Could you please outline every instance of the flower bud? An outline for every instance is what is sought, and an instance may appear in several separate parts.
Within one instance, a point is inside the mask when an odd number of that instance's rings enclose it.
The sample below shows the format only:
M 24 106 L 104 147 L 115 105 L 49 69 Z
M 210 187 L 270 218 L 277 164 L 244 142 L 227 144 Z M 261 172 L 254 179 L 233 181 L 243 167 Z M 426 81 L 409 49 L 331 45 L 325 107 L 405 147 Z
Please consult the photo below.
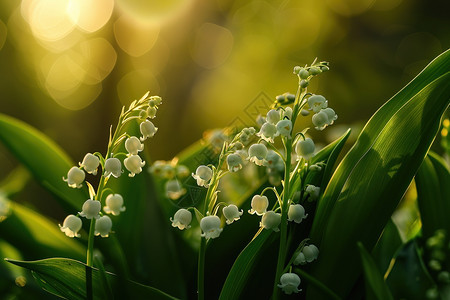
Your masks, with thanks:
M 328 116 L 323 110 L 313 115 L 312 120 L 313 125 L 314 125 L 316 130 L 320 130 L 320 131 L 324 129 L 328 126 Z
M 150 138 L 154 136 L 158 129 L 158 128 L 154 126 L 154 124 L 150 121 L 149 120 L 142 122 L 140 125 L 140 129 L 142 136 L 139 140 L 143 141 L 150 137 Z
M 249 155 L 249 160 L 257 165 L 261 166 L 265 164 L 266 162 L 266 157 L 268 152 L 267 147 L 263 144 L 254 144 L 249 147 L 248 153 Z
M 228 170 L 231 172 L 236 172 L 243 168 L 243 161 L 242 157 L 238 154 L 236 153 L 232 153 L 227 156 L 227 160 Z
M 305 190 L 305 194 L 308 195 L 309 195 L 308 201 L 313 201 L 317 199 L 318 199 L 320 191 L 320 187 L 317 187 L 313 185 L 307 185 L 306 189 Z
M 289 295 L 293 293 L 297 293 L 302 290 L 297 289 L 301 282 L 300 278 L 297 274 L 293 273 L 284 273 L 280 278 L 280 284 L 277 285 L 282 289 L 284 293 Z
M 197 180 L 197 185 L 200 186 L 207 188 L 209 187 L 209 182 L 212 177 L 213 173 L 212 169 L 206 166 L 202 165 L 196 169 L 196 174 L 192 173 L 193 178 Z
M 96 220 L 94 233 L 96 236 L 101 235 L 101 237 L 108 237 L 112 227 L 112 220 L 107 216 L 102 216 L 97 220 Z
M 123 197 L 119 194 L 109 194 L 106 199 L 106 206 L 102 207 L 106 214 L 111 214 L 115 216 L 121 215 L 120 214 L 120 212 L 124 212 L 126 209 L 123 205 Z
M 319 68 L 315 67 L 310 67 L 309 69 L 309 73 L 314 76 L 320 74 L 321 72 L 321 70 Z
M 278 226 L 281 222 L 281 214 L 277 213 L 276 213 L 273 211 L 267 211 L 267 212 L 263 214 L 260 224 L 260 226 L 264 228 L 269 230 L 271 229 L 276 232 L 280 231 L 279 230 Z
M 183 178 L 189 176 L 190 174 L 190 170 L 184 165 L 177 165 L 176 168 L 176 176 Z
M 78 232 L 82 227 L 82 222 L 80 218 L 76 216 L 71 214 L 66 217 L 64 221 L 62 227 L 59 223 L 60 230 L 66 234 L 66 236 L 71 237 L 80 237 L 80 233 L 79 235 Z
M 300 252 L 295 259 L 293 263 L 295 264 L 293 265 L 303 265 L 307 263 L 305 256 L 302 252 Z
M 301 88 L 305 88 L 309 85 L 309 81 L 305 80 L 301 80 L 300 82 L 300 86 Z
M 124 164 L 127 170 L 130 172 L 129 177 L 134 177 L 136 173 L 137 174 L 138 174 L 142 172 L 142 168 L 145 164 L 145 161 L 142 161 L 141 157 L 137 155 L 131 155 L 124 160 Z
M 177 227 L 181 230 L 185 229 L 189 229 L 191 227 L 190 224 L 192 220 L 192 214 L 186 209 L 182 208 L 177 211 L 174 216 L 172 220 L 172 218 L 170 218 L 173 227 Z
M 240 219 L 240 217 L 243 213 L 242 209 L 240 212 L 237 206 L 233 204 L 232 204 L 223 208 L 223 214 L 227 220 L 226 221 L 227 224 L 230 224 Z
M 285 119 L 287 117 L 290 121 L 292 118 L 293 111 L 291 107 L 286 107 L 284 113 L 284 115 Z
M 251 214 L 255 214 L 255 213 L 260 216 L 266 213 L 269 203 L 268 199 L 266 196 L 254 195 L 251 201 L 251 208 L 248 212 Z
M 212 239 L 219 237 L 219 236 L 223 229 L 221 228 L 220 227 L 220 218 L 217 216 L 213 215 L 211 216 L 207 216 L 201 219 L 200 224 L 200 226 L 203 232 L 201 236 L 206 238 L 207 239 L 213 238 Z
M 84 157 L 82 162 L 80 163 L 79 164 L 80 167 L 84 169 L 87 173 L 95 175 L 97 174 L 97 170 L 100 163 L 100 161 L 98 157 L 90 153 L 87 153 Z
M 301 69 L 299 73 L 298 73 L 300 78 L 303 79 L 307 79 L 309 77 L 310 73 L 305 69 Z
M 111 175 L 115 177 L 116 178 L 120 177 L 120 176 L 123 171 L 121 168 L 121 163 L 119 159 L 112 157 L 114 158 L 108 158 L 105 162 L 105 172 L 104 176 L 107 177 L 108 177 Z
M 292 204 L 289 206 L 288 215 L 288 221 L 293 221 L 298 224 L 302 222 L 302 220 L 306 218 L 307 217 L 307 213 L 305 216 L 305 210 L 303 206 L 299 204 Z
M 144 146 L 137 137 L 133 136 L 128 138 L 127 139 L 125 142 L 125 148 L 129 153 L 129 155 L 136 155 L 144 149 Z
M 85 201 L 82 207 L 82 212 L 79 212 L 80 216 L 84 217 L 87 219 L 94 219 L 92 218 L 98 219 L 99 217 L 99 213 L 101 209 L 101 205 L 100 201 L 98 201 L 89 199 Z
M 308 110 L 302 109 L 301 108 L 300 114 L 303 116 L 308 116 L 310 113 Z
M 299 72 L 303 69 L 299 66 L 295 66 L 293 70 L 293 74 L 299 74 Z
M 151 119 L 155 118 L 157 111 L 156 107 L 149 106 L 147 109 L 146 114 L 147 112 L 147 116 Z
M 315 146 L 313 140 L 309 138 L 304 139 L 306 140 L 301 140 L 297 142 L 295 149 L 297 155 L 307 160 L 314 156 Z
M 63 176 L 63 180 L 68 183 L 68 186 L 74 188 L 81 188 L 82 186 L 82 182 L 84 181 L 85 177 L 85 172 L 77 167 L 74 166 L 69 170 L 67 175 L 67 179 L 66 180 Z
M 162 103 L 162 98 L 159 96 L 151 96 L 149 100 L 149 106 L 153 107 L 156 106 L 161 105 Z

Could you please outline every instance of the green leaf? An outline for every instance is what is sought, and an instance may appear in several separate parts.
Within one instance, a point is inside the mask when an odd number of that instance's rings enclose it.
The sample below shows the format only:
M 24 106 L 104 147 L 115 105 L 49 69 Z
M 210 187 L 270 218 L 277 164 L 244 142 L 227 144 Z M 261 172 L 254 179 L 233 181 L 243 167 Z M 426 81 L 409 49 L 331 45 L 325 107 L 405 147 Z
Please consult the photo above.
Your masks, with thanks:
M 62 178 L 67 177 L 67 173 L 74 164 L 64 151 L 50 139 L 41 132 L 21 121 L 5 115 L 0 114 L 0 140 L 16 157 L 21 162 L 26 166 L 37 180 L 42 185 L 75 209 L 80 209 L 80 205 L 88 198 L 87 189 L 77 189 L 69 188 L 67 184 Z
M 85 255 L 85 249 L 77 240 L 67 237 L 60 231 L 56 222 L 51 221 L 42 215 L 16 202 L 11 202 L 11 213 L 4 221 L 0 223 L 0 236 L 12 245 L 21 250 L 22 254 L 27 258 L 33 258 L 55 256 L 64 256 L 78 259 L 82 259 Z
M 402 240 L 397 227 L 391 218 L 386 225 L 380 238 L 377 243 L 372 252 L 372 256 L 376 262 L 378 268 L 383 274 L 387 271 L 390 264 L 395 254 L 400 248 L 403 244 Z
M 445 229 L 447 233 L 450 232 L 450 218 L 447 216 L 450 211 L 450 173 L 444 161 L 435 153 L 430 153 L 425 159 L 415 177 L 417 193 L 418 193 L 418 203 L 422 224 L 422 231 L 425 239 L 431 237 L 439 229 Z
M 8 262 L 22 267 L 31 270 L 41 286 L 49 292 L 58 296 L 69 299 L 86 299 L 86 272 L 92 272 L 93 290 L 93 299 L 106 299 L 107 293 L 102 282 L 102 274 L 98 269 L 92 268 L 76 260 L 61 258 L 52 258 L 48 259 L 33 261 L 20 261 L 7 259 Z M 177 299 L 157 289 L 128 280 L 119 277 L 112 273 L 105 272 L 109 284 L 113 288 L 115 297 L 118 299 L 132 298 L 141 299 Z
M 416 240 L 412 240 L 405 244 L 395 257 L 395 262 L 386 280 L 387 283 L 395 299 L 404 299 L 417 300 L 425 299 L 426 291 L 434 286 L 434 284 L 430 276 L 423 263 L 420 252 L 417 245 Z
M 366 295 L 365 299 L 370 300 L 383 300 L 394 299 L 391 294 L 389 289 L 384 280 L 382 275 L 379 270 L 374 260 L 362 244 L 358 242 L 358 246 L 363 268 L 365 276 Z
M 237 258 L 223 286 L 219 299 L 238 299 L 245 287 L 245 283 L 249 278 L 256 262 L 258 262 L 259 255 L 265 243 L 270 236 L 272 232 L 271 230 L 262 230 L 242 251 Z
M 409 84 L 378 110 L 365 126 L 356 143 L 337 168 L 319 204 L 311 233 L 311 239 L 319 244 L 321 251 L 321 257 L 313 267 L 313 275 L 330 286 L 330 288 L 343 297 L 347 296 L 356 280 L 360 271 L 359 266 L 347 264 L 357 255 L 356 241 L 360 241 L 368 249 L 372 249 L 395 208 L 409 185 L 433 141 L 438 131 L 441 117 L 450 102 L 450 73 L 446 73 L 450 68 L 450 50 L 436 59 Z M 313 299 L 321 299 L 320 291 L 313 288 L 307 290 L 307 296 Z

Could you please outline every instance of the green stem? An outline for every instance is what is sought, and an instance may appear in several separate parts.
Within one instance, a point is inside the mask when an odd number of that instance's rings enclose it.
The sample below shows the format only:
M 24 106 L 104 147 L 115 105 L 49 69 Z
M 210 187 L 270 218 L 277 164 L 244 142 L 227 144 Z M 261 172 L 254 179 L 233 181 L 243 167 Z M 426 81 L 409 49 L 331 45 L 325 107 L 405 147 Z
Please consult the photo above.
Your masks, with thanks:
M 204 300 L 204 267 L 205 263 L 206 243 L 206 238 L 202 237 L 201 238 L 201 242 L 199 251 L 198 262 L 198 279 L 197 283 L 198 295 L 198 300 Z
M 88 240 L 87 259 L 87 265 L 90 267 L 94 266 L 93 265 L 93 251 L 94 239 L 95 223 L 96 219 L 94 218 L 91 219 L 89 234 Z

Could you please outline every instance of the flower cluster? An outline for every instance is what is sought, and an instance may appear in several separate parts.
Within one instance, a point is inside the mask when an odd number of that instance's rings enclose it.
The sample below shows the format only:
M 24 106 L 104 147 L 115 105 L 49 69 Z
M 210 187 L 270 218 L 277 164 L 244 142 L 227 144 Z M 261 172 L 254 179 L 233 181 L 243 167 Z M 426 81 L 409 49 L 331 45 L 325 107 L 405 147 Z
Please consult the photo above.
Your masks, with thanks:
M 89 189 L 90 198 L 85 201 L 77 215 L 70 214 L 64 220 L 63 225 L 59 225 L 61 230 L 69 237 L 80 237 L 79 231 L 82 229 L 82 221 L 81 217 L 95 222 L 94 230 L 91 234 L 103 237 L 108 237 L 111 232 L 112 226 L 112 220 L 108 215 L 118 216 L 126 210 L 122 195 L 113 192 L 110 188 L 106 188 L 108 180 L 112 177 L 117 178 L 121 176 L 123 172 L 122 165 L 129 171 L 128 177 L 132 177 L 142 172 L 142 167 L 146 164 L 138 154 L 144 150 L 143 141 L 154 136 L 158 129 L 155 126 L 149 119 L 154 119 L 159 105 L 163 102 L 159 96 L 154 96 L 148 97 L 149 92 L 139 100 L 133 101 L 127 110 L 123 107 L 118 124 L 113 135 L 110 135 L 107 152 L 105 156 L 98 152 L 92 153 L 87 153 L 79 164 L 79 167 L 74 166 L 68 171 L 67 178 L 63 178 L 67 183 L 69 187 L 76 188 L 82 188 L 84 181 Z M 131 136 L 123 131 L 124 125 L 133 120 L 138 120 L 141 136 Z M 101 176 L 96 193 L 91 184 L 86 180 L 86 174 L 96 175 L 101 168 Z M 126 152 L 117 152 L 124 148 Z M 123 162 L 118 157 L 124 157 Z M 102 201 L 104 201 L 103 211 L 102 210 Z
M 165 161 L 159 160 L 154 162 L 153 165 L 148 168 L 149 173 L 160 179 L 165 181 L 164 188 L 165 194 L 169 199 L 173 200 L 177 200 L 186 193 L 186 189 L 183 186 L 180 180 L 185 178 L 190 175 L 190 170 L 184 165 L 178 164 L 178 160 L 176 158 L 171 161 Z
M 245 149 L 245 145 L 248 144 L 252 137 L 256 132 L 253 127 L 243 129 L 231 139 L 224 135 L 220 135 L 215 131 L 215 135 L 217 139 L 215 147 L 221 143 L 222 148 L 218 160 L 217 166 L 211 165 L 202 165 L 198 166 L 195 172 L 191 174 L 198 186 L 208 189 L 205 201 L 206 210 L 203 212 L 198 211 L 195 207 L 185 208 L 179 209 L 171 220 L 173 227 L 177 227 L 181 230 L 189 228 L 192 216 L 188 209 L 195 210 L 202 232 L 201 237 L 208 239 L 213 239 L 218 237 L 223 230 L 220 219 L 217 215 L 220 206 L 223 206 L 222 210 L 222 214 L 229 226 L 232 222 L 238 221 L 243 213 L 236 205 L 221 203 L 216 204 L 217 200 L 219 180 L 228 172 L 237 172 L 243 168 L 250 155 Z M 226 162 L 226 168 L 224 171 L 222 167 Z M 248 149 L 249 153 L 253 150 Z

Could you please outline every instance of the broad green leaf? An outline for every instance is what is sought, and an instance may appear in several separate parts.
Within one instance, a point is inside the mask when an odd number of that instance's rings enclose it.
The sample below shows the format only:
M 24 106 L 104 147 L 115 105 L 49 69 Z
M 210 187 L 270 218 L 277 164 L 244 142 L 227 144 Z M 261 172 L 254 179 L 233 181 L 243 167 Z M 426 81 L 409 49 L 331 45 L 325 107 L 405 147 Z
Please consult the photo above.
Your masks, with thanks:
M 425 159 L 415 177 L 417 193 L 418 193 L 418 203 L 422 224 L 422 228 L 423 236 L 426 238 L 432 237 L 437 229 L 445 229 L 447 233 L 450 232 L 450 220 L 449 216 L 450 208 L 450 173 L 444 162 L 439 156 L 433 153 L 430 153 Z
M 359 266 L 347 264 L 357 255 L 356 241 L 360 241 L 368 249 L 372 249 L 395 208 L 409 185 L 433 141 L 438 131 L 441 116 L 449 104 L 450 94 L 450 73 L 446 73 L 450 65 L 450 51 L 446 51 L 434 61 L 408 85 L 378 110 L 365 126 L 356 143 L 337 168 L 319 204 L 311 233 L 311 239 L 319 244 L 321 251 L 321 257 L 313 268 L 313 276 L 328 284 L 330 288 L 344 298 L 349 292 L 360 272 Z M 320 299 L 320 292 L 313 288 L 306 292 L 309 298 Z
M 256 238 L 254 238 L 240 254 L 234 263 L 223 286 L 220 299 L 235 299 L 239 297 L 246 286 L 248 281 L 250 280 L 251 271 L 255 268 L 254 264 L 258 261 L 257 259 L 261 256 L 264 248 L 270 235 L 267 230 L 263 230 Z M 327 172 L 332 169 L 337 158 L 350 133 L 349 129 L 344 135 L 317 153 L 311 161 L 312 164 L 319 162 L 326 162 L 326 168 L 324 168 L 319 172 L 313 172 L 307 177 L 306 182 L 317 184 L 321 182 L 324 182 Z M 301 181 L 297 180 L 293 185 L 294 192 L 301 188 Z M 302 235 L 297 232 L 292 230 L 291 235 L 292 239 L 294 234 L 296 239 Z M 267 286 L 268 292 L 269 294 L 272 288 L 272 283 Z M 306 226 L 306 222 L 303 222 L 300 227 Z
M 395 254 L 400 248 L 402 245 L 402 240 L 397 227 L 394 222 L 390 219 L 387 223 L 380 238 L 377 243 L 372 252 L 372 256 L 376 262 L 378 268 L 383 275 L 387 271 L 390 264 Z
M 74 164 L 64 151 L 54 142 L 41 132 L 21 121 L 5 115 L 0 114 L 0 141 L 14 154 L 16 158 L 26 166 L 41 185 L 42 185 L 58 197 L 62 199 L 73 208 L 79 210 L 81 206 L 88 197 L 87 189 L 77 189 L 69 188 L 67 184 L 62 178 L 67 177 L 67 173 Z
M 106 299 L 107 292 L 102 282 L 101 273 L 97 268 L 90 268 L 86 265 L 76 260 L 61 258 L 51 258 L 37 261 L 28 261 L 6 260 L 9 262 L 27 269 L 31 270 L 36 279 L 44 289 L 51 293 L 67 299 L 87 299 L 86 288 L 86 272 L 92 272 L 93 292 L 93 299 Z M 118 299 L 134 298 L 139 299 L 177 299 L 157 289 L 128 280 L 119 277 L 112 273 L 105 272 L 108 282 L 113 289 L 115 297 Z
M 420 251 L 415 240 L 412 240 L 405 244 L 395 257 L 395 262 L 386 280 L 387 283 L 395 299 L 409 299 L 414 300 L 425 299 L 426 291 L 434 286 L 434 284 L 428 272 L 425 267 L 421 257 Z
M 245 287 L 245 284 L 251 274 L 255 264 L 258 260 L 261 250 L 273 231 L 266 230 L 262 230 L 259 235 L 248 244 L 239 255 L 236 260 L 223 286 L 219 299 L 238 299 Z M 261 274 L 256 276 L 262 276 Z
M 379 270 L 374 260 L 362 244 L 358 242 L 358 246 L 363 268 L 364 272 L 365 283 L 366 291 L 366 300 L 385 300 L 394 299 L 391 294 L 389 289 L 384 280 L 382 275 Z
M 59 229 L 57 223 L 51 221 L 42 215 L 16 202 L 11 202 L 11 213 L 4 221 L 0 223 L 0 236 L 16 248 L 20 249 L 25 258 L 36 258 L 54 256 L 64 256 L 79 259 L 85 258 L 85 249 L 77 240 L 67 237 Z

